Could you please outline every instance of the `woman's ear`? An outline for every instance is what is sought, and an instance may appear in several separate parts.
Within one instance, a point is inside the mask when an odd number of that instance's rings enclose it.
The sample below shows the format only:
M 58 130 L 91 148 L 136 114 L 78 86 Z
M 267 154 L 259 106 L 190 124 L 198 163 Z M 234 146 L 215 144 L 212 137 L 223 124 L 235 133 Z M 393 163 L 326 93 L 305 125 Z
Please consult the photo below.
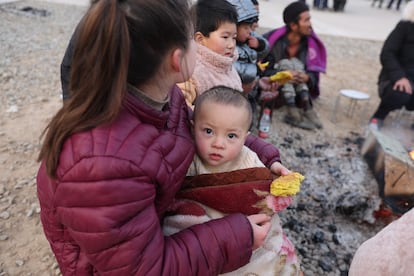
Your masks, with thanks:
M 181 67 L 181 62 L 183 55 L 183 50 L 178 48 L 174 50 L 173 51 L 171 57 L 171 65 L 172 67 L 175 72 L 181 72 L 182 68 Z

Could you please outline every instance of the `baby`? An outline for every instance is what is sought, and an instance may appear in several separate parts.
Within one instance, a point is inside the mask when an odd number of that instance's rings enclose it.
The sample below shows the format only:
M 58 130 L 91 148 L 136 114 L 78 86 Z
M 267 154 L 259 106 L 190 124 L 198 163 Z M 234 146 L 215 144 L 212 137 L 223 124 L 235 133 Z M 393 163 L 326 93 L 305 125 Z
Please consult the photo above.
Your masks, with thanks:
M 286 208 L 292 201 L 291 196 L 273 196 L 269 194 L 269 185 L 273 178 L 270 172 L 259 159 L 257 154 L 244 145 L 249 132 L 249 127 L 252 120 L 252 110 L 250 104 L 245 95 L 239 91 L 223 86 L 218 86 L 208 90 L 198 97 L 195 102 L 193 125 L 193 131 L 197 153 L 188 171 L 187 181 L 179 195 L 185 202 L 180 206 L 182 210 L 197 209 L 196 213 L 175 214 L 164 219 L 164 229 L 166 234 L 171 234 L 195 224 L 222 217 L 231 212 L 241 212 L 247 215 L 260 212 L 272 213 L 271 228 L 263 246 L 254 251 L 249 263 L 235 271 L 224 275 L 300 275 L 300 265 L 293 245 L 283 232 L 277 212 Z

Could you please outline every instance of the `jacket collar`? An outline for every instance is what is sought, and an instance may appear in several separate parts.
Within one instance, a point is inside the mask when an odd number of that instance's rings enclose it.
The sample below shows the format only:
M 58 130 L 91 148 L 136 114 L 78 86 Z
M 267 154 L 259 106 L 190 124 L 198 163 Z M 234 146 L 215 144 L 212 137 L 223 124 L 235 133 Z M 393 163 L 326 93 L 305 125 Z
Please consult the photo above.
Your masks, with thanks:
M 162 129 L 166 127 L 174 127 L 170 124 L 175 124 L 177 119 L 175 117 L 179 116 L 179 112 L 174 112 L 174 110 L 178 110 L 184 99 L 180 90 L 176 85 L 170 90 L 170 100 L 162 110 L 157 110 L 149 105 L 145 103 L 130 92 L 128 92 L 124 100 L 123 107 L 129 112 L 140 119 L 144 123 L 153 124 L 157 129 Z

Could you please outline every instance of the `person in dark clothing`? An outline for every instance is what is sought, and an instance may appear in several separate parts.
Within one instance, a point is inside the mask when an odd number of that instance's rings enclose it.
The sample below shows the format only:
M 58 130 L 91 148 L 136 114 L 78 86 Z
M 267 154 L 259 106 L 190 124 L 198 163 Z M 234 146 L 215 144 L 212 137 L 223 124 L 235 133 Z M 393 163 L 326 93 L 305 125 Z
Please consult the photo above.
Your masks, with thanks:
M 396 3 L 396 10 L 399 10 L 402 2 L 402 0 L 397 0 Z M 387 6 L 387 9 L 391 9 L 394 2 L 394 0 L 390 0 Z
M 412 0 L 405 8 L 401 19 L 396 26 L 391 32 L 385 41 L 380 54 L 380 59 L 382 67 L 379 75 L 378 86 L 378 90 L 381 101 L 377 109 L 370 120 L 369 126 L 373 129 L 377 130 L 383 125 L 383 121 L 391 111 L 400 109 L 404 107 L 408 110 L 414 110 L 414 98 L 413 93 L 414 79 L 414 3 Z

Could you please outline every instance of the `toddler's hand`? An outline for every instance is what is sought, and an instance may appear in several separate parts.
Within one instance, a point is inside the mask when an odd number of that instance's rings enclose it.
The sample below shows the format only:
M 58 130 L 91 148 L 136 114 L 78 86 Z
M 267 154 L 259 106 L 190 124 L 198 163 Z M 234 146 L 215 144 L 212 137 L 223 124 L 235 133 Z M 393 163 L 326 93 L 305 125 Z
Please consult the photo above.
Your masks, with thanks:
M 257 38 L 253 36 L 249 36 L 248 40 L 247 41 L 249 47 L 253 49 L 257 49 L 259 46 L 259 42 Z
M 253 232 L 253 250 L 257 249 L 258 248 L 263 244 L 271 226 L 270 222 L 271 218 L 270 216 L 263 214 L 254 214 L 256 215 L 251 215 L 247 217 L 249 221 L 251 224 Z

